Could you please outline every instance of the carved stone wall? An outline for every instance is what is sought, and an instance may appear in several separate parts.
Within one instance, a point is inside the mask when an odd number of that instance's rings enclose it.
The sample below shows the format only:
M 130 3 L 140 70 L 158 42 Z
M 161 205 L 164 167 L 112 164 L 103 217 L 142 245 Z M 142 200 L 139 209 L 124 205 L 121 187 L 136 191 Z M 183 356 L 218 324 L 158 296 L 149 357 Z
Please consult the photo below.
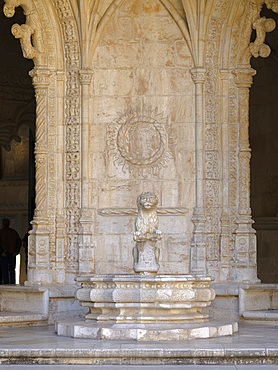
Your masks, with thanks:
M 6 15 L 11 16 L 15 6 L 22 7 L 26 17 L 24 25 L 13 26 L 13 35 L 20 40 L 24 57 L 34 59 L 35 67 L 31 74 L 36 92 L 36 211 L 30 239 L 30 282 L 54 283 L 73 283 L 76 274 L 132 272 L 131 250 L 136 198 L 142 191 L 153 191 L 159 198 L 158 212 L 164 237 L 161 243 L 161 273 L 200 273 L 212 275 L 218 281 L 256 281 L 256 239 L 250 207 L 250 149 L 248 133 L 249 117 L 249 92 L 255 72 L 249 65 L 251 56 L 267 56 L 269 50 L 265 36 L 273 27 L 273 22 L 261 18 L 262 4 L 277 12 L 275 0 L 214 0 L 210 2 L 184 2 L 180 0 L 112 0 L 84 2 L 73 0 L 52 0 L 46 9 L 44 1 L 22 0 L 6 0 Z M 250 41 L 253 28 L 255 33 L 254 40 Z
M 92 65 L 93 75 L 91 90 L 91 110 L 93 114 L 89 129 L 90 135 L 90 192 L 90 206 L 93 210 L 95 219 L 94 236 L 95 250 L 95 272 L 100 273 L 132 272 L 131 246 L 134 227 L 134 212 L 137 196 L 144 191 L 153 191 L 159 198 L 158 212 L 164 211 L 160 218 L 160 226 L 165 236 L 161 244 L 160 273 L 182 273 L 189 272 L 189 249 L 192 227 L 190 219 L 195 201 L 194 176 L 194 86 L 190 73 L 193 63 L 187 46 L 179 29 L 167 11 L 159 1 L 137 1 L 133 0 L 124 2 L 115 13 L 109 23 L 105 34 L 96 49 Z

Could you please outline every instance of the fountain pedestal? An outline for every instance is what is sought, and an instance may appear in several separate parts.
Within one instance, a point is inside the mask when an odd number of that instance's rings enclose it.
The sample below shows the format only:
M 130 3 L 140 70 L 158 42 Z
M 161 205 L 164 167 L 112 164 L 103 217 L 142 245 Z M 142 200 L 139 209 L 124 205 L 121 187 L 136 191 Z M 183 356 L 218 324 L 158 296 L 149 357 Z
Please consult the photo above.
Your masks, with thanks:
M 93 275 L 78 277 L 77 282 L 82 286 L 77 292 L 77 298 L 83 307 L 87 307 L 89 311 L 83 322 L 59 322 L 56 326 L 57 335 L 85 338 L 104 339 L 131 339 L 144 341 L 173 340 L 180 340 L 196 338 L 205 338 L 231 334 L 237 330 L 237 323 L 219 323 L 207 322 L 209 318 L 200 310 L 210 305 L 215 296 L 215 291 L 208 286 L 212 279 L 206 276 L 190 275 L 156 275 L 159 268 L 159 250 L 156 246 L 156 242 L 161 239 L 162 233 L 157 229 L 158 225 L 156 208 L 157 204 L 157 197 L 152 193 L 143 193 L 137 198 L 138 212 L 135 224 L 134 240 L 136 244 L 133 249 L 134 267 L 135 275 Z
M 187 275 L 160 275 L 156 276 L 134 275 L 95 275 L 76 279 L 82 284 L 82 288 L 77 291 L 77 297 L 83 306 L 89 308 L 89 313 L 85 316 L 87 320 L 93 320 L 98 323 L 105 322 L 129 324 L 168 323 L 201 322 L 205 321 L 209 318 L 201 312 L 201 308 L 209 305 L 215 296 L 214 290 L 208 287 L 211 278 Z
M 181 275 L 162 275 L 150 276 L 139 274 L 141 275 L 94 275 L 80 277 L 76 279 L 82 286 L 77 292 L 77 297 L 83 306 L 90 308 L 85 318 L 87 320 L 74 323 L 70 322 L 57 323 L 56 330 L 59 335 L 83 338 L 104 339 L 131 339 L 140 341 L 181 340 L 199 338 L 206 338 L 231 334 L 237 331 L 237 323 L 208 322 L 209 317 L 201 312 L 202 308 L 210 305 L 215 296 L 215 291 L 208 286 L 212 278 L 203 276 Z

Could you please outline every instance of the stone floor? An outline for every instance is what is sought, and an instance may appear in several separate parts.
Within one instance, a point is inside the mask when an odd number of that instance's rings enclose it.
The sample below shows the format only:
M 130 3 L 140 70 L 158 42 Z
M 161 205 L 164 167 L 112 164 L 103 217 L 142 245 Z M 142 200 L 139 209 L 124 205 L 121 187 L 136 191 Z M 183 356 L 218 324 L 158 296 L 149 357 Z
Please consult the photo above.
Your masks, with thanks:
M 175 342 L 148 342 L 95 340 L 87 339 L 76 339 L 64 337 L 58 337 L 55 333 L 53 326 L 14 327 L 10 328 L 0 326 L 0 364 L 1 369 L 57 369 L 77 370 L 92 367 L 96 370 L 125 370 L 137 370 L 141 369 L 148 370 L 156 369 L 167 370 L 178 369 L 178 370 L 195 368 L 193 370 L 212 369 L 224 369 L 228 370 L 243 369 L 255 370 L 260 369 L 278 369 L 278 323 L 263 324 L 247 323 L 239 325 L 239 333 L 232 336 L 226 337 Z
M 56 370 L 58 367 L 58 370 L 85 370 L 89 369 L 98 370 L 159 370 L 212 370 L 262 370 L 278 370 L 278 365 L 222 365 L 158 365 L 138 365 L 140 366 L 128 365 L 124 366 L 120 365 L 61 365 L 3 365 L 0 369 L 13 370 Z

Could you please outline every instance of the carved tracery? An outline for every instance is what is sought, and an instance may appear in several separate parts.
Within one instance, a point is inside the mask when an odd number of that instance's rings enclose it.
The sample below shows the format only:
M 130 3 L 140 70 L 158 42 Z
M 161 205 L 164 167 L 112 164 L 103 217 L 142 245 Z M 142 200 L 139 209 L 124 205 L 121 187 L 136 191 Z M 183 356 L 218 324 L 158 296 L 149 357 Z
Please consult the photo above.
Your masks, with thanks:
M 5 4 L 3 10 L 6 17 L 10 18 L 14 16 L 15 12 L 15 8 L 20 6 L 23 8 L 24 14 L 26 17 L 26 23 L 22 25 L 16 24 L 12 25 L 11 31 L 15 38 L 19 38 L 23 54 L 25 58 L 34 60 L 35 65 L 45 65 L 45 58 L 43 38 L 42 34 L 42 30 L 37 12 L 33 4 L 32 0 L 5 0 Z

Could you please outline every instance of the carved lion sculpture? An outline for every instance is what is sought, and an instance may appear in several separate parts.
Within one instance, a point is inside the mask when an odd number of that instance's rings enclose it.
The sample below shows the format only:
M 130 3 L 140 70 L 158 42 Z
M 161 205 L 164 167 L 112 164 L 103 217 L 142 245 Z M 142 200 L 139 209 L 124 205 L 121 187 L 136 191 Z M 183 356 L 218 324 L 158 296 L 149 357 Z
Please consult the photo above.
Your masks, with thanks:
M 157 208 L 158 199 L 157 199 L 156 195 L 150 192 L 145 192 L 140 195 L 137 200 L 138 212 L 135 223 L 135 227 L 134 240 L 139 241 L 143 239 L 151 239 L 153 238 L 157 240 L 161 238 L 161 232 L 156 228 L 158 227 Z

